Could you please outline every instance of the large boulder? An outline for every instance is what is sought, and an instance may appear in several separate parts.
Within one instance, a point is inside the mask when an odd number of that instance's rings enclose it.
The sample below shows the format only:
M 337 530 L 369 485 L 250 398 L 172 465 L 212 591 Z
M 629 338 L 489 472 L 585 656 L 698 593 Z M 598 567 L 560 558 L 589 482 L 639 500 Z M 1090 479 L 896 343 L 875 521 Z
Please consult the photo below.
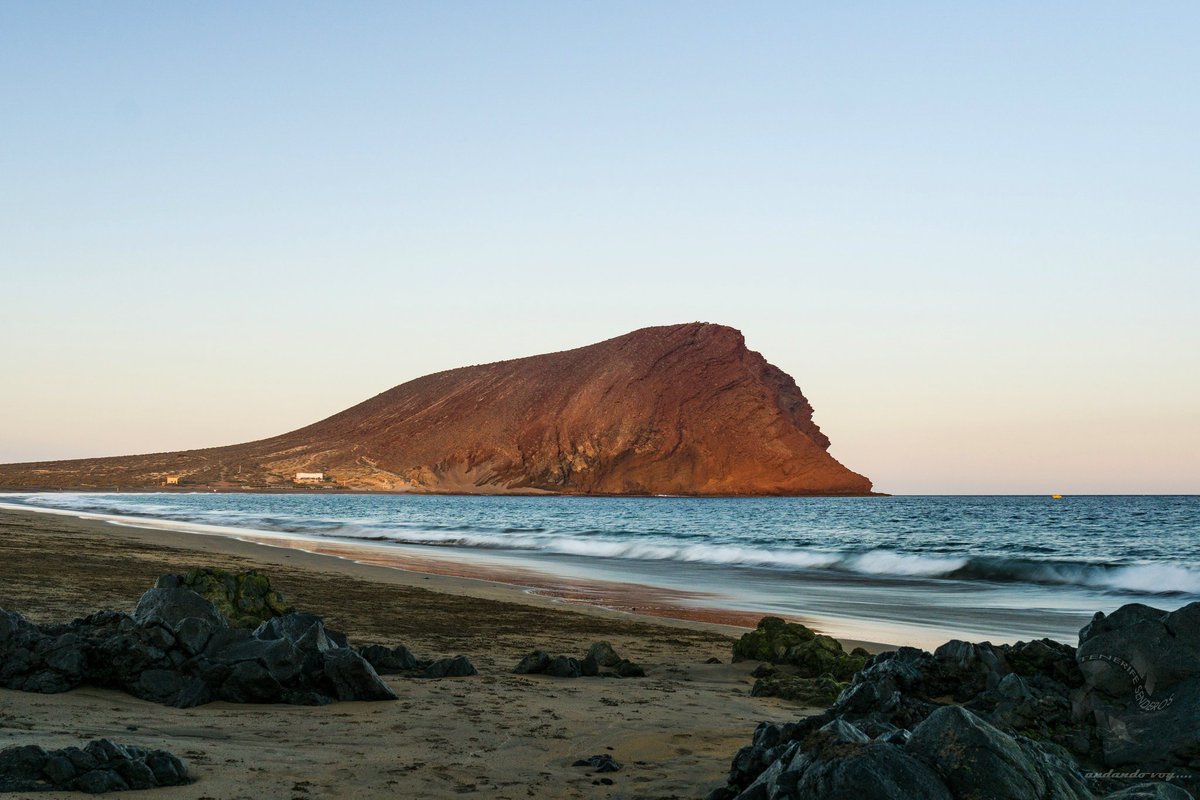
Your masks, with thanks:
M 422 664 L 406 646 L 400 644 L 394 647 L 372 644 L 360 648 L 359 653 L 381 675 L 402 673 L 420 668 Z
M 1200 771 L 1200 603 L 1192 603 L 1171 613 L 1141 604 L 1128 604 L 1107 616 L 1099 612 L 1090 624 L 1081 631 L 1077 660 L 1085 682 L 1085 694 L 1079 705 L 1083 719 L 1093 724 L 1100 741 L 1105 765 L 1110 767 L 1135 766 L 1148 772 L 1183 766 Z
M 326 681 L 332 688 L 331 694 L 338 700 L 396 700 L 396 694 L 379 676 L 373 668 L 361 655 L 349 648 L 335 648 L 325 652 L 323 667 Z
M 907 750 L 930 765 L 939 775 L 955 797 L 976 800 L 1024 800 L 1029 797 L 1044 800 L 1090 800 L 1091 796 L 1076 768 L 1027 741 L 1021 742 L 994 727 L 961 706 L 946 706 L 936 710 L 914 730 Z
M 226 627 L 228 623 L 222 613 L 208 600 L 190 589 L 182 588 L 152 588 L 144 593 L 139 600 L 132 615 L 133 619 L 141 625 L 159 624 L 169 628 L 174 628 L 187 618 L 195 618 L 214 627 Z
M 348 638 L 343 634 L 325 627 L 322 619 L 314 614 L 303 612 L 292 612 L 267 620 L 257 627 L 253 634 L 256 639 L 286 639 L 302 650 L 320 652 L 336 647 L 349 647 Z

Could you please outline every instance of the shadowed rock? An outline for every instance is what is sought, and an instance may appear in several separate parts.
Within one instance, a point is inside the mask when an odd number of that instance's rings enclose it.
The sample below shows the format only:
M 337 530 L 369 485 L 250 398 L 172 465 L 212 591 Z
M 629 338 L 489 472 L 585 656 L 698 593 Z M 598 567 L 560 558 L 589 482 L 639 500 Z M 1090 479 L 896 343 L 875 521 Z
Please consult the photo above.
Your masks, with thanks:
M 645 677 L 645 670 L 640 666 L 620 657 L 608 642 L 597 642 L 592 644 L 582 661 L 566 656 L 553 656 L 543 651 L 535 651 L 523 657 L 514 668 L 515 674 L 546 674 L 554 677 L 575 678 L 584 676 L 628 678 Z

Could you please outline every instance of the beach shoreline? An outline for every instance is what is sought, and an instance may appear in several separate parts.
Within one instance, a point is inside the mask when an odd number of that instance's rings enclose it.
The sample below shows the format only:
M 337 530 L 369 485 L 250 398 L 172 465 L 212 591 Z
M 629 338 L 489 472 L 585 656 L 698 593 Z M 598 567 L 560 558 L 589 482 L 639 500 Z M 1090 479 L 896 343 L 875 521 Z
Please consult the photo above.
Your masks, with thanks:
M 50 695 L 0 689 L 0 749 L 14 745 L 79 746 L 99 736 L 147 748 L 164 748 L 186 759 L 198 783 L 155 790 L 155 796 L 174 800 L 404 796 L 451 797 L 477 792 L 483 797 L 640 798 L 701 797 L 723 782 L 731 753 L 746 743 L 759 721 L 784 722 L 821 711 L 777 698 L 750 696 L 755 662 L 731 663 L 731 646 L 744 628 L 715 621 L 679 619 L 609 609 L 475 577 L 425 573 L 219 536 L 119 525 L 69 514 L 0 509 L 0 607 L 41 623 L 64 622 L 105 608 L 128 612 L 159 575 L 201 567 L 262 571 L 297 609 L 317 613 L 354 643 L 404 644 L 423 657 L 468 655 L 479 676 L 427 681 L 388 675 L 386 680 L 400 698 L 394 702 L 341 702 L 319 707 L 214 703 L 186 710 L 162 706 L 111 690 L 85 687 Z M 580 657 L 594 641 L 606 641 L 647 671 L 641 680 L 565 679 L 512 673 L 518 659 L 536 649 Z M 625 766 L 609 786 L 573 763 L 598 753 L 609 753 Z
M 81 528 L 99 535 L 217 555 L 249 558 L 264 565 L 299 564 L 308 568 L 352 576 L 388 584 L 416 586 L 436 592 L 526 604 L 543 608 L 560 608 L 566 605 L 579 613 L 694 628 L 736 637 L 753 628 L 765 613 L 716 606 L 688 605 L 686 600 L 699 594 L 633 583 L 567 578 L 539 571 L 496 565 L 439 554 L 419 555 L 395 545 L 330 540 L 242 528 L 220 528 L 198 524 L 51 508 L 21 506 L 0 501 L 0 521 L 16 518 L 35 525 L 40 514 L 70 519 Z M 896 648 L 882 636 L 862 638 L 836 636 L 847 650 L 860 646 L 874 653 Z M 821 630 L 821 620 L 791 615 L 787 618 Z

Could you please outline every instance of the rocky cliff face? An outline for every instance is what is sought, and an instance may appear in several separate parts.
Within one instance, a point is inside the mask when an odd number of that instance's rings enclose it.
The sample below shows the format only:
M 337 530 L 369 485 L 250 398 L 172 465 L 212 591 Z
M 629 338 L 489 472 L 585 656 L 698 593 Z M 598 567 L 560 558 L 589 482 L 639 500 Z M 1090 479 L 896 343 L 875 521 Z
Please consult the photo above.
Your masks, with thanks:
M 863 494 L 871 491 L 871 481 L 845 468 L 827 453 L 829 441 L 812 420 L 812 409 L 792 378 L 746 347 L 741 333 L 726 326 L 695 323 L 644 329 L 584 348 L 442 372 L 410 381 L 313 425 L 273 438 L 230 447 L 152 455 L 0 466 L 0 487 L 138 488 L 159 486 L 169 474 L 181 476 L 182 485 L 288 487 L 297 472 L 324 472 L 340 487 L 367 490 L 517 493 L 740 495 L 773 494 Z

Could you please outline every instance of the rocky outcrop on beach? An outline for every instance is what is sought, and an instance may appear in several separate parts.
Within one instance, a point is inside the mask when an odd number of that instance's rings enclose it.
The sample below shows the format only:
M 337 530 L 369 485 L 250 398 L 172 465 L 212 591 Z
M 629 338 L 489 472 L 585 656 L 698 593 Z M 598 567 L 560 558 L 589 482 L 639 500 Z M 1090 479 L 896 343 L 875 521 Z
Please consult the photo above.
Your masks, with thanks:
M 829 440 L 813 421 L 813 409 L 792 378 L 747 347 L 740 331 L 720 325 L 694 323 L 642 329 L 604 342 L 573 350 L 445 371 L 410 381 L 313 425 L 269 439 L 233 446 L 173 453 L 0 466 L 0 489 L 211 487 L 294 487 L 298 473 L 319 473 L 324 479 L 302 484 L 309 489 L 340 488 L 421 492 L 736 495 L 868 494 L 872 482 L 841 465 L 828 452 Z
M 297 612 L 271 617 L 253 630 L 233 627 L 213 603 L 190 589 L 163 585 L 143 593 L 132 615 L 103 610 L 63 625 L 36 625 L 15 612 L 0 610 L 0 687 L 53 694 L 86 685 L 119 689 L 140 698 L 178 707 L 191 707 L 217 700 L 244 703 L 324 704 L 336 700 L 389 700 L 397 697 L 364 658 L 349 646 L 344 635 L 326 628 L 320 616 Z
M 542 674 L 554 677 L 574 678 L 581 677 L 637 678 L 646 676 L 642 667 L 620 656 L 608 642 L 596 642 L 591 645 L 586 655 L 581 659 L 561 655 L 553 656 L 544 651 L 535 651 L 523 657 L 512 671 L 517 674 Z
M 140 747 L 115 743 L 107 739 L 96 739 L 82 748 L 72 747 L 48 751 L 36 745 L 13 747 L 0 751 L 0 792 L 78 791 L 92 794 L 129 790 L 137 790 L 186 784 L 191 782 L 186 765 L 173 754 L 161 749 L 148 750 Z
M 1170 613 L 1141 605 L 1126 605 L 1108 617 L 1100 613 L 1081 633 L 1079 648 L 1044 640 L 1005 645 L 951 641 L 931 653 L 908 647 L 871 657 L 825 713 L 782 725 L 763 723 L 733 761 L 727 784 L 710 795 L 711 800 L 765 800 L 842 798 L 971 798 L 1069 800 L 1104 797 L 1190 798 L 1200 784 L 1200 602 Z M 1131 774 L 1170 778 L 1138 788 L 1118 776 Z M 751 638 L 752 653 L 779 653 Z

